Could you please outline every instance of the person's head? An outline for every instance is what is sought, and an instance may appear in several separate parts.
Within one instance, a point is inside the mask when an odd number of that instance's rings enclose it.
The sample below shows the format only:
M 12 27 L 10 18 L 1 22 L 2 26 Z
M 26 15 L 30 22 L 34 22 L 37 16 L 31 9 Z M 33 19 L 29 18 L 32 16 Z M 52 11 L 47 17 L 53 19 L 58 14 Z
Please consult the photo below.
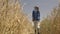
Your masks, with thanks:
M 39 7 L 35 6 L 34 9 L 38 11 L 39 11 Z

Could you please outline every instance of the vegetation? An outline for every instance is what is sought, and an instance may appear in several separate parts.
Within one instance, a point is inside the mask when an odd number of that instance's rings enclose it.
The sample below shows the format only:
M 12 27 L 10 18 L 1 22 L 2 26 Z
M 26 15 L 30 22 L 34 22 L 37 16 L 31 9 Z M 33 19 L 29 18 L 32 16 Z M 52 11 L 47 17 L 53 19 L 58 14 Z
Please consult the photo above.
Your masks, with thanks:
M 28 20 L 26 16 L 22 13 L 21 5 L 19 4 L 18 0 L 0 0 L 0 34 L 33 34 L 34 33 L 33 28 L 31 24 Z
M 40 29 L 40 33 L 43 34 L 60 34 L 60 3 L 59 6 L 53 9 L 53 10 L 50 17 L 46 18 L 41 22 Z
M 19 0 L 0 0 L 0 34 L 34 34 L 34 29 L 32 25 L 28 19 L 27 19 L 26 15 L 23 14 L 21 6 L 19 2 L 17 1 Z M 43 20 L 42 21 L 40 25 L 40 34 L 60 34 L 60 3 L 59 6 L 55 8 L 53 8 L 53 10 L 51 14 L 52 15 L 50 15 L 46 18 Z

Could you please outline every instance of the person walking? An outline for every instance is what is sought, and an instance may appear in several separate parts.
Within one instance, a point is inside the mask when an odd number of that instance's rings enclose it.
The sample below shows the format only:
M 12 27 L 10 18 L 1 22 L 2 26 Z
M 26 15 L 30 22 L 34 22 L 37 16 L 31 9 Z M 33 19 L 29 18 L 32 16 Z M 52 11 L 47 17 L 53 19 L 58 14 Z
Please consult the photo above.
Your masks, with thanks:
M 34 24 L 35 32 L 35 34 L 39 34 L 39 31 L 38 24 L 40 20 L 40 14 L 39 7 L 35 6 L 33 11 L 32 14 L 32 20 Z

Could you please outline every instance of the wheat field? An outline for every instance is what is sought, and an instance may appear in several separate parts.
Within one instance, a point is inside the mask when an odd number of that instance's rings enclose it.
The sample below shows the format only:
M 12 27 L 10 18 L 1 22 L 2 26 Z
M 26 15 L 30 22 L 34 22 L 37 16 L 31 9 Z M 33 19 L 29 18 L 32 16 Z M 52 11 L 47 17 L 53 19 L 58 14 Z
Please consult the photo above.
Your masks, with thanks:
M 22 8 L 18 0 L 0 0 L 0 34 L 34 34 L 34 32 L 33 28 L 31 24 L 27 18 L 23 13 L 21 8 Z
M 48 17 L 43 20 L 42 21 L 40 27 L 40 33 L 43 34 L 60 34 L 60 2 L 59 5 L 55 8 L 53 8 L 53 10 L 51 14 L 52 15 Z
M 25 14 L 23 14 L 23 12 L 21 4 L 20 5 L 19 0 L 0 0 L 0 34 L 34 34 L 34 27 L 33 27 L 31 22 L 30 22 Z M 42 20 L 40 24 L 40 28 L 39 31 L 40 29 L 40 34 L 60 34 L 60 4 L 57 10 L 55 8 L 54 11 L 51 13 L 54 14 Z M 58 14 L 55 13 L 56 11 L 57 13 Z

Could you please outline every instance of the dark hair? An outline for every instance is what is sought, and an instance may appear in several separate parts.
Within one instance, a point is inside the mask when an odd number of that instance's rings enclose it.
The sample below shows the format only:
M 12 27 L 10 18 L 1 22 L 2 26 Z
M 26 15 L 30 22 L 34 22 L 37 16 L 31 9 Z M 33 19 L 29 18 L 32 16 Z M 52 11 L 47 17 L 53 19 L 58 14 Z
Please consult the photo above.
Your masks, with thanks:
M 39 10 L 39 7 L 36 6 L 33 8 Z

